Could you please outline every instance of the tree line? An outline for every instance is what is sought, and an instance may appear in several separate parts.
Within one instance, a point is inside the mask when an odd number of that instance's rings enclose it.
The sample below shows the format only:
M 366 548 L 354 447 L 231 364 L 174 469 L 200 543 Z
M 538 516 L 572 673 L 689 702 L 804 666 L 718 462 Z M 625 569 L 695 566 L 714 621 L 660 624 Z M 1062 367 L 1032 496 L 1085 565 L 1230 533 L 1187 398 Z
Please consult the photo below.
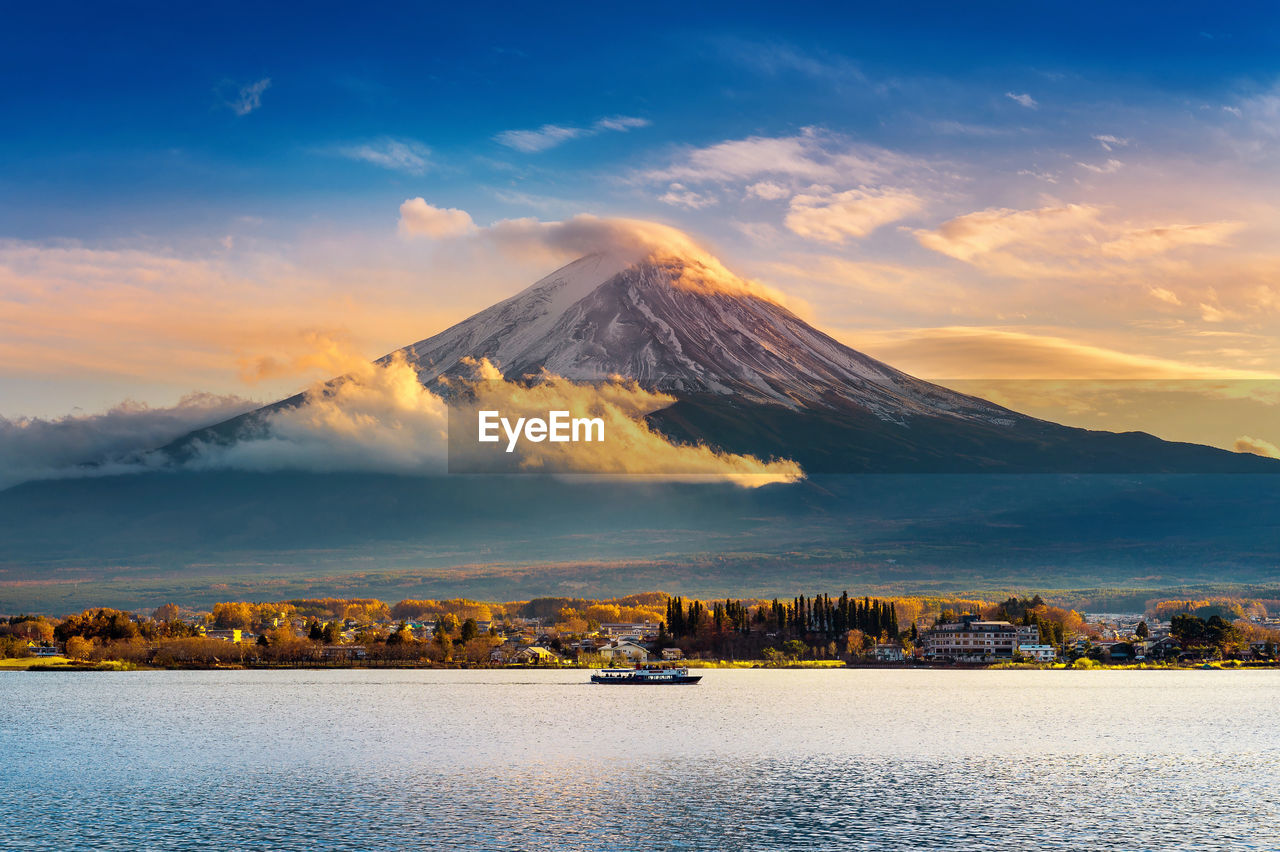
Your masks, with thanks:
M 687 601 L 680 595 L 667 600 L 665 617 L 660 625 L 659 644 L 678 647 L 687 653 L 709 653 L 727 659 L 772 657 L 778 654 L 792 658 L 833 659 L 858 655 L 878 643 L 900 640 L 901 628 L 894 602 L 867 597 L 851 598 L 846 590 L 836 599 L 827 594 L 800 595 L 790 600 L 775 599 L 753 605 L 732 598 L 707 604 L 698 600 Z

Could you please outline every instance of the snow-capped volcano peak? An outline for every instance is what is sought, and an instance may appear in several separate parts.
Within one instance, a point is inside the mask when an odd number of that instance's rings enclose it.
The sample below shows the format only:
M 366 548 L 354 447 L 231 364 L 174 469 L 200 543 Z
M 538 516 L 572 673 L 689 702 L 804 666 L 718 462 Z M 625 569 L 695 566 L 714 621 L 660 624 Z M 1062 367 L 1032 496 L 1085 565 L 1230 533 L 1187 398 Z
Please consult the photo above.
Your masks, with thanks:
M 684 253 L 646 244 L 641 252 L 611 251 L 583 256 L 513 296 L 436 335 L 385 357 L 404 356 L 425 386 L 448 397 L 453 392 L 442 376 L 475 378 L 477 359 L 487 359 L 509 380 L 536 379 L 543 369 L 576 381 L 597 381 L 620 375 L 676 398 L 669 407 L 648 414 L 649 424 L 678 443 L 702 443 L 731 453 L 794 460 L 808 473 L 891 472 L 1275 472 L 1269 461 L 1194 445 L 1168 444 L 1148 435 L 1090 432 L 1035 419 L 912 377 L 844 345 L 806 323 L 780 303 L 697 252 Z M 173 458 L 194 458 L 207 443 L 221 444 L 264 433 L 269 413 L 308 403 L 308 395 L 301 394 L 186 436 L 163 448 Z
M 709 255 L 665 252 L 651 247 L 637 260 L 634 253 L 616 251 L 587 255 L 550 274 L 523 291 L 430 338 L 401 350 L 428 387 L 442 376 L 469 374 L 468 359 L 488 358 L 509 378 L 520 378 L 546 370 L 573 380 L 594 381 L 617 375 L 634 379 L 645 387 L 678 395 L 710 394 L 795 408 L 842 408 L 852 404 L 886 420 L 900 421 L 914 413 L 946 414 L 995 421 L 1013 416 L 999 407 L 922 382 L 839 343 L 801 320 L 763 287 L 736 276 Z

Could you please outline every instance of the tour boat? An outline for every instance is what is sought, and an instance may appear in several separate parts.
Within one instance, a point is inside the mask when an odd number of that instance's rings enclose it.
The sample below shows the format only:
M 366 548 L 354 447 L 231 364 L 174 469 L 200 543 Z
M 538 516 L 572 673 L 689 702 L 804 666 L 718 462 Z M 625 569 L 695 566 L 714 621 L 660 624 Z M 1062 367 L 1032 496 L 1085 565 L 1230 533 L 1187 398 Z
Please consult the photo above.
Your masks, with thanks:
M 673 667 L 637 666 L 636 668 L 602 669 L 591 675 L 591 682 L 597 684 L 654 685 L 687 684 L 696 684 L 701 680 L 701 675 L 690 675 L 687 667 Z

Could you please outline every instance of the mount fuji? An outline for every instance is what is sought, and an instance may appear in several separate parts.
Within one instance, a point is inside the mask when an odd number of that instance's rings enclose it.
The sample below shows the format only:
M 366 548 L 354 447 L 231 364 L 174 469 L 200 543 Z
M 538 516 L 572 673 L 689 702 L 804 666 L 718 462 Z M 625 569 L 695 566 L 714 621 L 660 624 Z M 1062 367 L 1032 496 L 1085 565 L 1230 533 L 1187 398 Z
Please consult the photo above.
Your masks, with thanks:
M 25 483 L 0 492 L 0 611 L 70 610 L 89 605 L 154 605 L 157 599 L 201 601 L 316 595 L 514 599 L 548 595 L 620 594 L 656 588 L 699 595 L 788 595 L 800 588 L 853 588 L 927 592 L 1062 588 L 1168 589 L 1188 584 L 1275 583 L 1280 461 L 1130 433 L 1095 432 L 1046 422 L 922 381 L 843 345 L 796 316 L 779 298 L 699 254 L 589 254 L 455 326 L 384 357 L 383 364 L 409 364 L 422 385 L 446 397 L 485 357 L 510 381 L 537 382 L 545 370 L 581 383 L 622 375 L 675 401 L 647 416 L 651 426 L 675 443 L 703 443 L 729 452 L 797 462 L 807 475 L 802 481 L 747 489 L 724 481 L 696 483 L 602 478 L 439 476 L 384 468 L 325 472 L 299 466 L 209 467 L 201 453 L 277 435 L 273 415 L 339 393 L 350 376 L 185 436 L 150 454 L 143 472 Z
M 448 397 L 453 379 L 470 377 L 477 359 L 489 359 L 508 380 L 535 381 L 543 370 L 577 382 L 598 382 L 618 375 L 675 398 L 675 404 L 649 415 L 650 423 L 676 442 L 702 443 L 730 452 L 796 460 L 808 473 L 1094 473 L 1268 472 L 1280 469 L 1279 461 L 1197 445 L 1164 441 L 1143 432 L 1113 433 L 1067 427 L 1016 413 L 993 403 L 920 380 L 842 344 L 799 318 L 772 291 L 730 273 L 716 259 L 703 254 L 650 252 L 640 257 L 617 251 L 584 255 L 513 296 L 439 333 L 378 359 L 383 365 L 400 356 L 415 369 L 422 385 Z M 298 395 L 182 438 L 164 449 L 182 458 L 203 443 L 226 443 L 261 432 L 269 413 L 306 402 Z

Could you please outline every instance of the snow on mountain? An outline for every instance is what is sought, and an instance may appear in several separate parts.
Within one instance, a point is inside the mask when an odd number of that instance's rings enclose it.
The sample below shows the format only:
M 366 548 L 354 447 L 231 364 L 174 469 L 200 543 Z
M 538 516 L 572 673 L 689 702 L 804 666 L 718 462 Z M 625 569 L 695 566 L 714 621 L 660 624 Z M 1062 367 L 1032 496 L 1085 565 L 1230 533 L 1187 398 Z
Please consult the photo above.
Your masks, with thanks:
M 511 297 L 434 336 L 401 350 L 429 388 L 442 376 L 470 375 L 463 358 L 488 358 L 512 379 L 546 370 L 573 380 L 594 381 L 617 375 L 635 379 L 644 387 L 678 395 L 711 394 L 790 408 L 837 409 L 852 405 L 869 411 L 884 421 L 904 422 L 913 415 L 944 415 L 996 424 L 1012 423 L 1018 416 L 998 406 L 918 380 L 842 344 L 806 323 L 757 286 L 730 273 L 712 259 L 658 254 L 639 260 L 608 253 L 582 257 Z
M 647 249 L 644 254 L 601 253 L 580 258 L 519 293 L 434 336 L 385 357 L 383 363 L 402 353 L 425 387 L 449 397 L 441 377 L 474 377 L 474 359 L 489 358 L 510 380 L 535 379 L 543 369 L 576 381 L 596 381 L 617 375 L 677 398 L 672 405 L 648 416 L 649 423 L 678 444 L 707 444 L 727 452 L 796 462 L 808 473 L 1105 473 L 1274 472 L 1275 461 L 1191 444 L 1170 443 L 1142 433 L 1114 433 L 1071 428 L 1011 412 L 994 404 L 918 380 L 842 344 L 797 317 L 766 290 L 725 270 L 715 259 L 692 251 Z M 176 440 L 160 450 L 176 461 L 198 458 L 206 446 L 225 446 L 270 434 L 269 415 L 308 404 L 309 394 L 300 394 Z M 345 376 L 326 383 L 326 393 L 338 394 Z

